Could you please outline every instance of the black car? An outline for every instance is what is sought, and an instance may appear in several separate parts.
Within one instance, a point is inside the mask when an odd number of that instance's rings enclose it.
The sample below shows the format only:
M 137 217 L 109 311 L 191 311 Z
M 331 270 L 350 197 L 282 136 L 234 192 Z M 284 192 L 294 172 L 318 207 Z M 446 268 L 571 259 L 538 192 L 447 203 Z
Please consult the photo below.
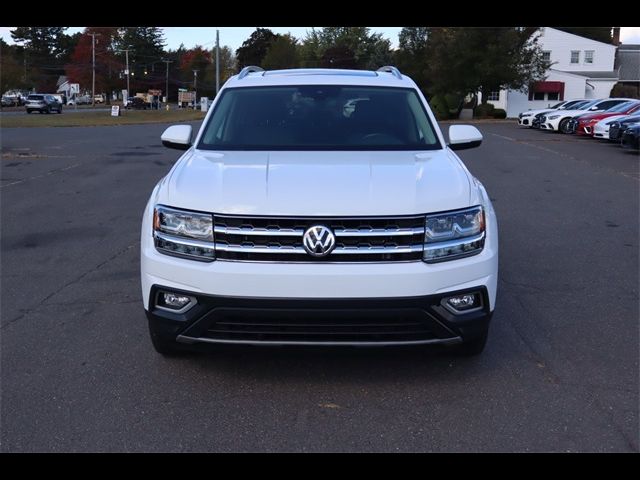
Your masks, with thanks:
M 640 115 L 627 116 L 629 117 L 622 118 L 613 122 L 609 126 L 609 140 L 611 141 L 620 142 L 623 132 L 631 125 L 635 123 L 640 123 Z
M 640 135 L 640 125 L 635 125 L 626 129 L 622 135 L 621 144 L 622 147 L 634 150 L 640 150 L 640 141 L 639 143 Z
M 126 108 L 129 109 L 141 109 L 145 110 L 149 108 L 149 103 L 145 102 L 143 98 L 137 97 L 129 97 L 127 103 Z
M 38 111 L 41 113 L 51 113 L 55 111 L 60 114 L 62 113 L 62 103 L 57 98 L 50 94 L 32 94 L 27 97 L 25 105 L 26 111 L 29 114 L 34 111 Z

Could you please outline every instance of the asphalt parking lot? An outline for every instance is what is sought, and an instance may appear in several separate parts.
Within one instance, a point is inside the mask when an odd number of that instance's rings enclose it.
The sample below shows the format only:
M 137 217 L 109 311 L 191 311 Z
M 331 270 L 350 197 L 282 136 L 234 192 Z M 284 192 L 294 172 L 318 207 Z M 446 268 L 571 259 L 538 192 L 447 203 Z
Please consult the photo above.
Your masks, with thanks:
M 513 123 L 478 123 L 485 139 L 481 148 L 459 152 L 468 167 L 487 187 L 498 214 L 501 246 L 498 299 L 486 351 L 477 358 L 459 358 L 437 349 L 342 349 L 233 348 L 168 360 L 154 352 L 148 338 L 139 282 L 139 224 L 150 191 L 180 154 L 162 147 L 159 138 L 166 124 L 113 127 L 2 129 L 1 224 L 0 438 L 2 451 L 466 451 L 639 452 L 639 304 L 638 300 L 640 179 L 638 154 L 599 141 L 519 128 Z

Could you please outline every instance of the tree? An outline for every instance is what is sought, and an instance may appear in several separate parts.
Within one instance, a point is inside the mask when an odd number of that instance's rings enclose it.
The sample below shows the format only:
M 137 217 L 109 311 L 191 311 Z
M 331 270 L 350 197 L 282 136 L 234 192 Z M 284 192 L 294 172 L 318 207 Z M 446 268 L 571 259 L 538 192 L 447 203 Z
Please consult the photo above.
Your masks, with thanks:
M 158 69 L 157 75 L 149 76 L 149 69 L 155 74 L 155 64 L 161 62 L 165 54 L 164 50 L 165 42 L 163 38 L 162 30 L 158 27 L 120 27 L 115 45 L 118 51 L 120 61 L 124 63 L 125 59 L 124 49 L 129 49 L 130 88 L 133 93 L 137 89 L 145 91 L 149 88 L 161 88 L 165 80 Z
M 24 74 L 24 70 L 18 59 L 16 47 L 7 44 L 4 40 L 0 38 L 0 92 L 4 92 L 10 89 L 23 88 L 25 87 Z
M 439 27 L 431 29 L 427 46 L 427 71 L 429 79 L 432 83 L 432 93 L 438 94 L 453 93 L 466 94 L 481 91 L 483 103 L 487 101 L 490 92 L 505 88 L 525 90 L 533 81 L 542 79 L 550 65 L 543 58 L 537 35 L 538 27 L 529 27 L 453 28 Z
M 428 91 L 429 83 L 427 69 L 428 60 L 427 53 L 427 47 L 430 29 L 429 27 L 404 27 L 399 34 L 399 47 L 394 54 L 394 64 L 404 73 L 411 77 L 424 92 Z
M 391 62 L 392 57 L 389 40 L 383 38 L 381 33 L 371 34 L 369 27 L 326 27 L 320 30 L 308 32 L 301 49 L 303 66 L 334 66 L 338 63 L 344 65 L 348 65 L 352 68 L 375 69 Z
M 241 47 L 236 50 L 236 55 L 238 68 L 241 68 L 252 65 L 260 66 L 273 40 L 277 37 L 271 30 L 263 28 L 257 28 L 248 39 L 244 41 Z
M 268 48 L 262 63 L 262 67 L 266 69 L 278 69 L 295 68 L 299 66 L 299 57 L 297 39 L 289 34 L 277 35 L 272 41 Z
M 35 86 L 39 91 L 46 91 L 55 90 L 56 82 L 59 76 L 64 74 L 63 63 L 63 57 L 66 51 L 65 44 L 68 37 L 64 32 L 68 27 L 17 27 L 10 32 L 12 38 L 21 48 L 15 51 L 22 56 L 22 61 L 26 74 L 25 83 L 31 86 Z
M 613 38 L 612 33 L 613 27 L 553 27 L 560 30 L 580 36 L 594 40 L 602 42 L 611 44 L 613 42 Z
M 91 34 L 95 34 L 95 67 L 96 93 L 105 92 L 109 93 L 120 88 L 124 85 L 120 76 L 124 67 L 117 55 L 115 47 L 119 37 L 117 27 L 87 27 L 80 37 L 68 63 L 65 68 L 66 75 L 71 83 L 79 83 L 81 90 L 86 91 L 92 87 L 93 64 L 93 39 Z M 109 102 L 111 96 L 107 95 L 107 99 Z

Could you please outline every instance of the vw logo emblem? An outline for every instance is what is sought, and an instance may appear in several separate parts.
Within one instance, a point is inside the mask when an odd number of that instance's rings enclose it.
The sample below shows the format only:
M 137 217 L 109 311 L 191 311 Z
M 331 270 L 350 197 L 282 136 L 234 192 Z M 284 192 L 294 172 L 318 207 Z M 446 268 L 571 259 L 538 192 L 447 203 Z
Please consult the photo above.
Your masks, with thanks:
M 334 248 L 336 244 L 335 235 L 327 226 L 317 225 L 309 228 L 304 232 L 303 239 L 303 246 L 307 253 L 315 257 L 322 257 L 328 255 Z

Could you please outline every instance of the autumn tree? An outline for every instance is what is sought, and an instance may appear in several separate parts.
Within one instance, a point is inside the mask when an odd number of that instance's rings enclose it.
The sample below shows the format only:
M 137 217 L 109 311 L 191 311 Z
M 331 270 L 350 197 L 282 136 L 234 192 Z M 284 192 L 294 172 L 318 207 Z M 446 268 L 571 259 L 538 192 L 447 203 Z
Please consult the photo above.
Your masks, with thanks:
M 86 91 L 92 88 L 93 60 L 93 40 L 91 34 L 95 34 L 95 81 L 96 93 L 104 92 L 109 93 L 123 87 L 123 82 L 121 76 L 124 66 L 116 54 L 115 47 L 118 40 L 118 27 L 87 27 L 80 37 L 69 62 L 65 68 L 68 79 L 73 83 L 79 83 L 82 91 Z M 111 99 L 109 94 L 106 99 Z

